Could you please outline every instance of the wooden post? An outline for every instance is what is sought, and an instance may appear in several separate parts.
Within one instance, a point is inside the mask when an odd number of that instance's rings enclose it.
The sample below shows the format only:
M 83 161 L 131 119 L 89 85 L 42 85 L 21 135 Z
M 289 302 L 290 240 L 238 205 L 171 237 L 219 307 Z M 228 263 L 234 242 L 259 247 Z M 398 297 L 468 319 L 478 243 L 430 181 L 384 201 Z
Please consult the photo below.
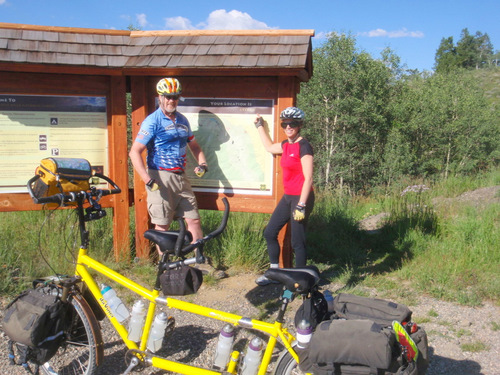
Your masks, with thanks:
M 134 194 L 135 216 L 135 237 L 136 255 L 140 258 L 149 258 L 150 246 L 149 241 L 145 239 L 143 235 L 145 231 L 149 229 L 150 221 L 147 209 L 147 193 L 143 182 L 138 175 L 134 171 Z M 139 130 L 142 122 L 148 116 L 148 98 L 146 81 L 146 77 L 140 76 L 131 76 L 131 83 L 132 109 L 132 141 L 134 141 Z
M 128 170 L 127 137 L 126 98 L 126 90 L 125 77 L 121 76 L 112 76 L 110 79 L 110 89 L 111 127 L 109 133 L 109 152 L 111 177 L 123 191 L 120 194 L 113 197 L 113 210 L 114 254 L 116 259 L 126 259 L 130 256 L 129 235 L 130 220 L 129 215 Z

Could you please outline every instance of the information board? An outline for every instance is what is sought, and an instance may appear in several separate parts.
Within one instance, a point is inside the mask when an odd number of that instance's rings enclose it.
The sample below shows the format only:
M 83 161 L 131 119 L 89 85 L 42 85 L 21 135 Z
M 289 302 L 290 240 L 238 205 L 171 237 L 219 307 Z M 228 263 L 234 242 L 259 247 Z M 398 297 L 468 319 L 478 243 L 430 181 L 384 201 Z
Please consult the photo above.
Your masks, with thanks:
M 20 95 L 0 94 L 0 193 L 26 192 L 26 183 L 32 177 L 41 159 L 48 157 L 70 157 L 87 159 L 94 168 L 106 174 L 108 173 L 108 149 L 106 97 L 102 96 L 64 96 L 42 95 Z
M 179 102 L 178 110 L 187 117 L 197 140 L 206 156 L 209 170 L 201 180 L 194 174 L 193 169 L 197 164 L 189 152 L 186 172 L 195 191 L 210 191 L 222 193 L 236 193 L 254 195 L 272 195 L 273 157 L 263 146 L 254 122 L 257 114 L 261 115 L 267 123 L 270 134 L 274 134 L 274 118 L 273 113 L 274 101 L 265 99 L 225 99 L 189 98 Z

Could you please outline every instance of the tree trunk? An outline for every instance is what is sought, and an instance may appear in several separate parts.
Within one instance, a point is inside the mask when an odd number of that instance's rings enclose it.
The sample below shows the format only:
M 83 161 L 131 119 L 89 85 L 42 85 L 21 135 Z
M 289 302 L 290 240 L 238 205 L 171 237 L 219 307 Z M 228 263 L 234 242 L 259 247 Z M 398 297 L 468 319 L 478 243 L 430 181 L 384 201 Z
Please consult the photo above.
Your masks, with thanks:
M 449 170 L 450 157 L 451 153 L 451 141 L 449 141 L 448 146 L 447 156 L 446 159 L 445 174 L 444 178 L 447 179 Z

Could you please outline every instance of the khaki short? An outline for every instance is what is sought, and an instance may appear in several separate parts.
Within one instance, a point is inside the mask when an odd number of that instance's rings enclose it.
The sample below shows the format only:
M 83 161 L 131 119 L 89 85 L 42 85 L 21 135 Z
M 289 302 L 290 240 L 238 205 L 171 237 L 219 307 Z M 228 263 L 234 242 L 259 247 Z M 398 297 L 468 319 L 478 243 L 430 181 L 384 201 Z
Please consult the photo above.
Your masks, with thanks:
M 189 181 L 184 174 L 181 175 L 166 171 L 148 170 L 149 175 L 158 182 L 160 189 L 151 193 L 148 189 L 147 194 L 148 211 L 151 218 L 151 223 L 159 225 L 170 225 L 174 218 L 181 217 L 189 219 L 198 219 L 200 218 L 196 199 Z

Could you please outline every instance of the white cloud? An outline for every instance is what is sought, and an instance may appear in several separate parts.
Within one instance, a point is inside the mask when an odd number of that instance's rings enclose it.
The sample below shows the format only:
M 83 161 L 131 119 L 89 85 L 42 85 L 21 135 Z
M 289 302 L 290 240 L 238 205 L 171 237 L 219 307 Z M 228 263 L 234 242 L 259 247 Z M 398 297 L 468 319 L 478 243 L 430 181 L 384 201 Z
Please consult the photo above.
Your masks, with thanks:
M 136 20 L 138 24 L 140 27 L 145 28 L 148 24 L 146 17 L 146 14 L 142 13 L 143 14 L 136 14 Z
M 242 12 L 236 10 L 232 10 L 229 12 L 223 9 L 219 9 L 211 12 L 206 22 L 205 29 L 223 29 L 227 30 L 236 29 L 268 29 L 269 27 L 264 23 L 260 21 L 254 20 L 248 13 Z
M 314 39 L 320 40 L 325 39 L 327 39 L 329 37 L 330 33 L 328 32 L 317 32 L 319 33 L 315 33 Z
M 210 13 L 206 21 L 200 23 L 195 27 L 189 19 L 180 16 L 171 18 L 166 18 L 165 26 L 169 29 L 185 30 L 194 29 L 226 30 L 247 29 L 267 29 L 271 28 L 263 22 L 253 19 L 248 13 L 232 10 L 228 12 L 224 9 L 219 9 Z
M 334 31 L 327 32 L 321 31 L 322 32 L 317 32 L 313 38 L 313 40 L 320 41 L 320 40 L 324 40 L 329 38 L 333 35 L 340 35 L 338 32 Z
M 190 20 L 186 18 L 179 16 L 178 17 L 174 17 L 168 18 L 165 19 L 165 26 L 167 29 L 182 30 L 188 30 L 195 29 Z
M 405 28 L 394 31 L 387 31 L 383 29 L 377 29 L 366 32 L 362 32 L 357 35 L 371 37 L 377 37 L 400 38 L 408 37 L 413 38 L 424 38 L 424 33 L 420 31 L 409 31 Z
M 0 0 L 0 5 L 6 4 L 6 0 Z

